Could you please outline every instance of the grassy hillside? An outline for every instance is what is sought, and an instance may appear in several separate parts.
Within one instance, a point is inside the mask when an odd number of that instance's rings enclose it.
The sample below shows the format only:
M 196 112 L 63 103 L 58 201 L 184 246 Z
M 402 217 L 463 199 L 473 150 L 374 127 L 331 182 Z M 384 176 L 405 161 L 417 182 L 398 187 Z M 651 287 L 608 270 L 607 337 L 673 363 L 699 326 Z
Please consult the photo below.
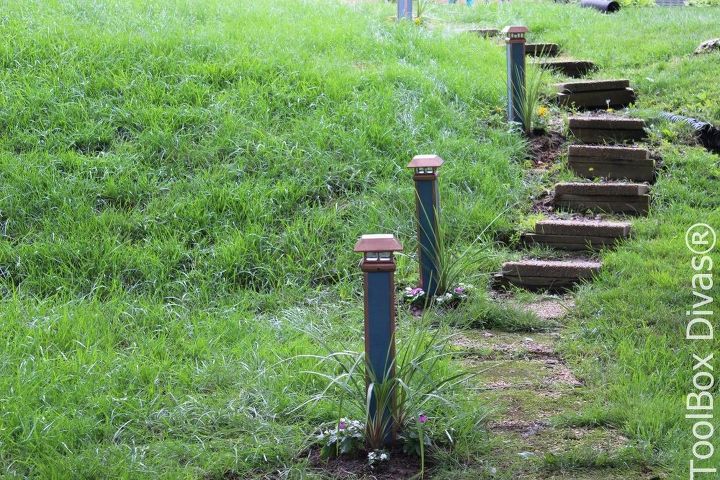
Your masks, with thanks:
M 504 51 L 485 40 L 389 22 L 392 5 L 351 8 L 333 1 L 55 1 L 8 2 L 0 21 L 0 287 L 0 475 L 42 478 L 219 478 L 230 472 L 242 479 L 277 471 L 300 476 L 305 467 L 294 457 L 314 428 L 334 415 L 326 402 L 293 411 L 322 387 L 316 378 L 298 371 L 310 362 L 280 362 L 297 354 L 320 353 L 315 335 L 340 348 L 361 348 L 360 276 L 352 246 L 361 233 L 394 232 L 406 245 L 407 256 L 400 257 L 399 282 L 410 283 L 415 277 L 412 181 L 404 166 L 414 154 L 433 152 L 447 159 L 442 171 L 443 213 L 454 245 L 468 242 L 500 213 L 489 234 L 504 240 L 529 208 L 530 187 L 523 182 L 524 142 L 504 124 Z M 636 224 L 637 237 L 619 252 L 603 255 L 607 267 L 600 281 L 583 290 L 572 337 L 565 346 L 599 392 L 598 410 L 583 415 L 615 424 L 648 443 L 648 461 L 674 465 L 686 459 L 689 433 L 682 423 L 682 399 L 690 365 L 682 335 L 684 312 L 690 300 L 683 230 L 697 220 L 720 226 L 717 158 L 695 147 L 672 146 L 658 136 L 654 140 L 665 158 L 652 215 Z M 599 62 L 605 76 L 626 75 L 639 88 L 641 113 L 649 117 L 661 107 L 718 121 L 717 55 L 691 58 L 688 52 L 715 28 L 718 9 L 626 10 L 611 17 L 546 2 L 432 11 L 440 22 L 493 24 L 525 21 L 538 39 L 560 41 L 571 54 Z M 475 462 L 486 444 L 482 432 L 460 417 L 458 456 Z M 490 246 L 477 270 L 487 270 L 514 253 Z M 471 319 L 486 314 L 481 300 L 464 312 Z M 482 406 L 466 404 L 469 415 L 481 414 Z
M 360 233 L 394 232 L 412 248 L 413 186 L 405 165 L 418 152 L 435 152 L 445 157 L 443 203 L 453 230 L 469 238 L 522 195 L 521 173 L 522 141 L 506 129 L 502 107 L 503 55 L 490 47 L 479 51 L 470 37 L 440 41 L 431 32 L 387 22 L 384 14 L 362 15 L 334 2 L 77 2 L 11 2 L 0 23 L 0 185 L 0 288 L 3 300 L 0 310 L 0 473 L 43 478 L 199 477 L 235 471 L 240 477 L 289 465 L 308 434 L 329 415 L 323 405 L 289 416 L 288 412 L 321 388 L 314 379 L 276 361 L 301 353 L 322 353 L 301 330 L 312 323 L 323 336 L 346 348 L 361 346 L 358 257 L 351 250 Z M 412 258 L 402 258 L 400 278 L 414 276 Z M 509 228 L 509 213 L 495 223 L 495 231 Z

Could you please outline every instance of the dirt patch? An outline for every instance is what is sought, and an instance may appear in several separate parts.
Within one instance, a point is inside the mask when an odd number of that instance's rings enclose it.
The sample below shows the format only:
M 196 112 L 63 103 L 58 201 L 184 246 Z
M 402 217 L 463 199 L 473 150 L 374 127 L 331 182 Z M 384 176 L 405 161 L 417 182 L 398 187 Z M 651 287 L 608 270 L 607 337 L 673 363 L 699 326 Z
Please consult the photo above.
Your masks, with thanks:
M 563 152 L 567 138 L 559 132 L 555 131 L 551 131 L 547 133 L 533 134 L 529 140 L 529 154 L 535 168 L 545 169 L 556 163 L 557 159 Z
M 547 320 L 557 320 L 563 318 L 575 305 L 574 299 L 569 296 L 565 296 L 558 299 L 545 299 L 517 306 L 523 308 L 532 312 L 542 319 Z
M 579 381 L 568 367 L 560 359 L 555 358 L 553 359 L 549 359 L 545 361 L 547 367 L 552 369 L 552 374 L 543 382 L 547 385 L 564 384 L 576 387 L 583 386 L 583 383 Z
M 309 462 L 312 467 L 321 471 L 330 478 L 340 479 L 353 478 L 366 478 L 376 480 L 408 479 L 420 473 L 420 459 L 414 456 L 406 455 L 400 450 L 390 452 L 390 460 L 381 468 L 371 469 L 365 455 L 359 454 L 353 457 L 344 457 L 326 460 L 321 458 L 318 450 L 313 450 L 309 456 Z M 426 470 L 430 466 L 426 458 Z

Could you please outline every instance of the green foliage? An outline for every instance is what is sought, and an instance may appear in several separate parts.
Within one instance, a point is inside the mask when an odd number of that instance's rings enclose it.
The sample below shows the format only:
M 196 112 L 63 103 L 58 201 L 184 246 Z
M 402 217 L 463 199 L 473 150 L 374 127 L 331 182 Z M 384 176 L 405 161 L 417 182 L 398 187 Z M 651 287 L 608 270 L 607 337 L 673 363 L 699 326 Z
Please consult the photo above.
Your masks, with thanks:
M 535 127 L 542 94 L 546 86 L 546 74 L 544 69 L 531 64 L 527 64 L 525 73 L 526 73 L 525 83 L 516 93 L 521 99 L 519 114 L 522 119 L 525 134 L 530 135 Z
M 467 372 L 447 368 L 452 350 L 450 346 L 451 337 L 442 333 L 442 329 L 431 327 L 431 316 L 428 312 L 420 319 L 413 318 L 398 337 L 396 358 L 388 363 L 388 371 L 379 373 L 372 370 L 365 360 L 364 352 L 338 351 L 322 356 L 310 356 L 319 360 L 318 369 L 307 371 L 325 380 L 328 384 L 308 402 L 330 401 L 339 417 L 363 414 L 366 420 L 365 441 L 369 451 L 383 449 L 391 421 L 395 423 L 402 438 L 410 441 L 410 450 L 417 448 L 424 462 L 426 440 L 418 429 L 418 417 L 426 418 L 425 411 L 442 411 L 438 421 L 447 423 L 457 405 L 453 398 L 463 389 L 460 385 L 468 376 Z M 315 338 L 316 342 L 328 348 L 322 338 Z M 334 373 L 326 373 L 328 364 L 332 365 Z M 375 408 L 371 409 L 371 398 L 375 400 Z M 325 437 L 320 441 L 325 445 Z

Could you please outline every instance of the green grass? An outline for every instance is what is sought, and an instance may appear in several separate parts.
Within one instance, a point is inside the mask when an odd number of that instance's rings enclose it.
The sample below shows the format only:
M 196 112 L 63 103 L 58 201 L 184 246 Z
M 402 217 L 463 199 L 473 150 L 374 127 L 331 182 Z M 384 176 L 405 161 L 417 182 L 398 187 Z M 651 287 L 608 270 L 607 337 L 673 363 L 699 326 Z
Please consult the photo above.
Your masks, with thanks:
M 502 56 L 492 49 L 479 52 L 467 37 L 438 42 L 435 35 L 409 25 L 395 26 L 378 13 L 364 15 L 332 2 L 155 2 L 15 2 L 7 6 L 0 28 L 0 77 L 3 93 L 0 103 L 0 256 L 2 303 L 0 326 L 0 473 L 11 476 L 46 478 L 217 478 L 230 471 L 242 478 L 290 468 L 312 430 L 335 415 L 329 402 L 287 413 L 323 388 L 316 378 L 296 373 L 303 365 L 278 363 L 294 355 L 323 353 L 304 328 L 314 324 L 331 345 L 362 349 L 359 271 L 352 248 L 360 233 L 395 232 L 408 246 L 397 277 L 407 283 L 414 278 L 413 184 L 405 165 L 418 152 L 436 152 L 449 161 L 443 169 L 443 199 L 449 232 L 467 231 L 467 241 L 502 210 L 521 199 L 523 143 L 504 126 Z M 512 226 L 509 213 L 493 224 L 493 235 Z
M 491 238 L 506 239 L 528 209 L 529 186 L 523 182 L 524 141 L 504 125 L 504 52 L 489 41 L 387 22 L 392 5 L 351 8 L 332 1 L 85 2 L 84 0 L 9 2 L 0 21 L 0 339 L 0 476 L 46 478 L 219 478 L 231 471 L 241 479 L 273 473 L 301 476 L 308 470 L 298 455 L 315 426 L 334 417 L 330 401 L 288 413 L 323 388 L 317 378 L 297 372 L 316 365 L 282 361 L 297 355 L 322 353 L 308 328 L 339 348 L 362 348 L 359 270 L 352 246 L 361 233 L 394 232 L 407 246 L 399 261 L 398 282 L 415 281 L 412 180 L 404 165 L 417 153 L 437 153 L 447 160 L 441 171 L 443 215 L 453 245 L 467 244 L 500 212 L 513 205 L 490 229 Z M 652 217 L 636 224 L 637 237 L 620 251 L 603 256 L 607 266 L 601 280 L 583 291 L 569 352 L 585 357 L 584 367 L 606 399 L 626 411 L 623 429 L 651 445 L 656 461 L 671 465 L 686 458 L 689 433 L 682 423 L 681 396 L 687 384 L 681 324 L 689 296 L 682 231 L 696 219 L 720 225 L 717 158 L 699 149 L 658 143 L 666 161 Z M 570 54 L 599 62 L 602 76 L 628 76 L 637 87 L 643 113 L 665 108 L 719 122 L 716 56 L 693 57 L 687 53 L 713 28 L 718 9 L 626 10 L 612 17 L 549 2 L 432 10 L 430 16 L 499 26 L 525 20 L 537 39 L 561 42 Z M 513 329 L 538 328 L 531 317 L 501 311 L 480 297 L 458 321 Z M 469 418 L 458 422 L 458 446 L 439 468 L 446 470 L 481 459 L 487 445 Z M 490 271 L 507 255 L 501 246 L 484 254 L 477 271 Z

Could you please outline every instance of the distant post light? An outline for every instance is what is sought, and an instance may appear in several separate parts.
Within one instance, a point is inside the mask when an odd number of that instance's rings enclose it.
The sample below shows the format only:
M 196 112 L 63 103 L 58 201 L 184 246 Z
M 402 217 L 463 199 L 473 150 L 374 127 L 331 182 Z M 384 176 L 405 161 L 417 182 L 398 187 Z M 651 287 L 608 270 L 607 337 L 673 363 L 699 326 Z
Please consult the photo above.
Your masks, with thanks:
M 360 266 L 364 274 L 364 310 L 365 316 L 364 323 L 366 368 L 371 369 L 378 384 L 383 384 L 393 379 L 395 375 L 395 290 L 394 274 L 396 267 L 394 252 L 402 250 L 402 246 L 392 234 L 371 234 L 362 236 L 356 244 L 354 250 L 364 254 Z M 386 425 L 386 442 L 390 444 L 394 443 L 397 430 L 392 418 L 391 407 L 395 401 L 395 394 L 393 393 L 382 408 L 383 421 Z M 369 417 L 378 420 L 378 402 L 374 387 L 369 402 Z M 366 374 L 366 393 L 371 380 Z
M 400 20 L 405 19 L 412 20 L 412 0 L 397 0 L 397 19 Z
M 431 298 L 436 295 L 440 278 L 439 237 L 438 224 L 440 209 L 438 183 L 438 169 L 445 161 L 437 155 L 418 155 L 413 158 L 406 168 L 413 169 L 416 193 L 416 218 L 417 224 L 419 271 L 420 275 L 420 286 L 426 293 L 426 298 Z
M 525 129 L 522 112 L 523 98 L 525 94 L 525 46 L 526 40 L 525 35 L 528 31 L 528 28 L 524 26 L 508 26 L 502 30 L 505 35 L 507 62 L 507 86 L 508 108 L 508 121 L 518 123 Z

